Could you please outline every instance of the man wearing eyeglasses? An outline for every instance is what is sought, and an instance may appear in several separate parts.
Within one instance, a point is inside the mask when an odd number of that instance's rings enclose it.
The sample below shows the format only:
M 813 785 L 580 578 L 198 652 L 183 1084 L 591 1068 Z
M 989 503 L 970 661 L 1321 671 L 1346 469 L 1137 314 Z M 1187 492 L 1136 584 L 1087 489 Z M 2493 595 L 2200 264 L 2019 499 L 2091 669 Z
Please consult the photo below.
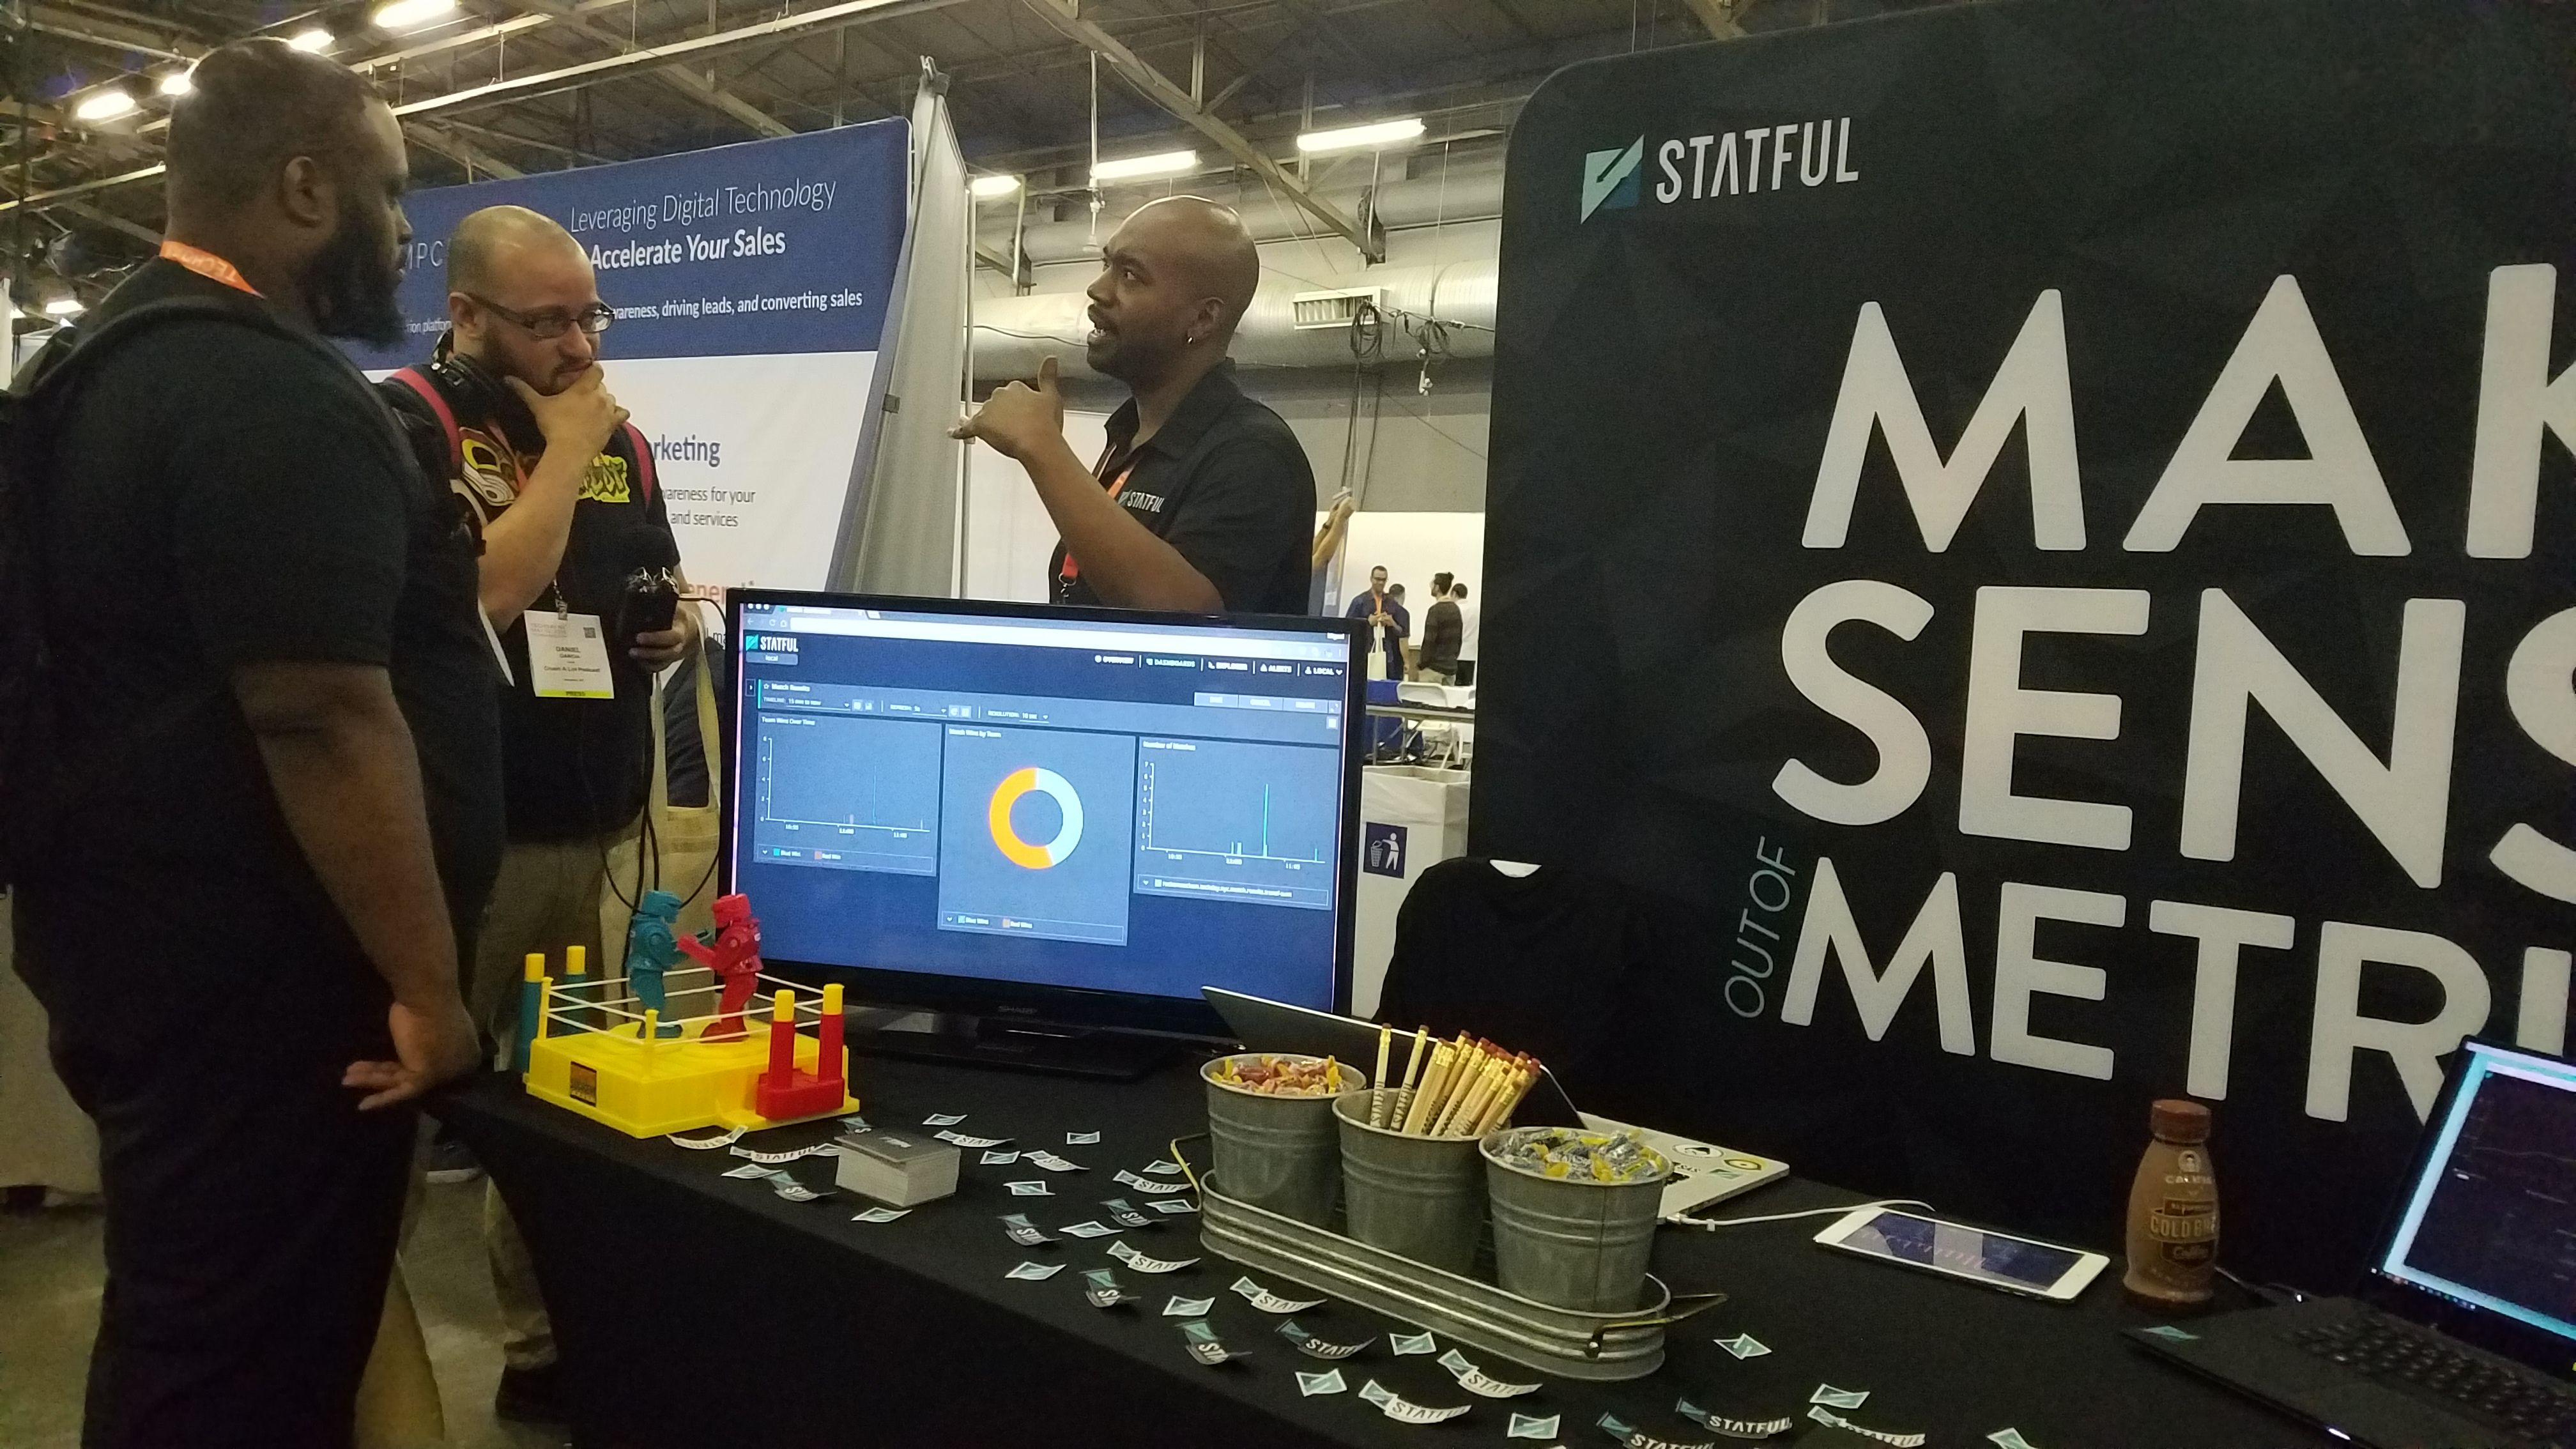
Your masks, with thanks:
M 696 649 L 695 609 L 683 604 L 670 629 L 612 638 L 630 572 L 678 563 L 649 445 L 608 390 L 599 363 L 599 339 L 611 320 L 583 248 L 553 220 L 521 207 L 491 207 L 464 217 L 447 243 L 450 329 L 426 365 L 398 373 L 381 385 L 408 425 L 423 464 L 444 475 L 480 537 L 479 595 L 512 672 L 501 702 L 508 849 L 480 934 L 467 1004 L 495 1041 L 513 1035 L 523 957 L 540 950 L 559 963 L 567 945 L 582 945 L 593 972 L 602 966 L 601 885 L 607 848 L 633 832 L 650 788 L 652 674 Z M 495 1198 L 486 1219 L 503 1320 L 506 1369 L 497 1406 L 508 1417 L 550 1419 L 553 1348 L 549 1325 L 513 1227 Z M 470 1177 L 472 1160 L 443 1142 L 430 1163 L 435 1179 Z

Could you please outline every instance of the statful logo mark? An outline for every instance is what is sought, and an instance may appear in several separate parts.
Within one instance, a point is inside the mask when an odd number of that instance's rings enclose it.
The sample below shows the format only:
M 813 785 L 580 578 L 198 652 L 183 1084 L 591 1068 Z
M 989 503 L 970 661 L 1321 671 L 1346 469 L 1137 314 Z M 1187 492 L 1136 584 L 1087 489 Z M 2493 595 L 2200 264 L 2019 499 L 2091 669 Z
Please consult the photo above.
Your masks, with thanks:
M 1640 192 L 1640 174 L 1644 153 L 1644 139 L 1641 135 L 1624 148 L 1587 153 L 1582 180 L 1580 220 L 1588 221 L 1599 210 L 1633 208 L 1638 204 Z

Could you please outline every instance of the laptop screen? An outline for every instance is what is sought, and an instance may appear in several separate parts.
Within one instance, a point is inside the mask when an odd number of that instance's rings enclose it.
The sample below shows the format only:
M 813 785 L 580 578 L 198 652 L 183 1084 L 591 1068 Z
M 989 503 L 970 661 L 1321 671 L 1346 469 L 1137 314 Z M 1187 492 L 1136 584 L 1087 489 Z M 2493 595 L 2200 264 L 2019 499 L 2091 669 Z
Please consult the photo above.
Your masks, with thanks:
M 2461 1305 L 2498 1314 L 2576 1344 L 2576 1163 L 2576 1065 L 2476 1042 L 2466 1043 L 2460 1073 L 2377 1273 Z

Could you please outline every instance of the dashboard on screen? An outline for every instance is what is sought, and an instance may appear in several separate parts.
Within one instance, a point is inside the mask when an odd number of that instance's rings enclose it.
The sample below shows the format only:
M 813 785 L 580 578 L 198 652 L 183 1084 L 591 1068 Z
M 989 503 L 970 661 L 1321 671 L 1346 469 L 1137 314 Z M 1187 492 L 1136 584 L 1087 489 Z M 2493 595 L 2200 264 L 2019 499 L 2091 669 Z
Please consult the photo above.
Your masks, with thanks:
M 1349 846 L 1356 791 L 1354 637 L 1335 621 L 1174 621 L 1155 615 L 748 592 L 734 600 L 738 699 L 728 756 L 730 888 L 751 895 L 768 960 L 880 973 L 904 1003 L 964 1007 L 1077 991 L 1182 1003 L 1195 1021 L 1206 983 L 1330 1010 L 1347 1005 Z

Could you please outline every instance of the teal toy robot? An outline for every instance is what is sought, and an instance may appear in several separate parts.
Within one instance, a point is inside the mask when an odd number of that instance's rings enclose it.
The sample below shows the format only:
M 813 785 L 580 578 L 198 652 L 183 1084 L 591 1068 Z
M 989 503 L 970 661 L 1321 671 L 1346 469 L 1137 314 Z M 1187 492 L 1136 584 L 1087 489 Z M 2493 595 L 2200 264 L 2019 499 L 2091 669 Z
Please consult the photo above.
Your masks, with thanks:
M 627 947 L 626 968 L 631 990 L 643 1009 L 659 1013 L 664 1019 L 658 1024 L 657 1037 L 677 1038 L 683 1029 L 668 1020 L 664 981 L 665 973 L 685 961 L 674 925 L 682 903 L 673 893 L 656 889 L 644 893 L 631 920 Z

